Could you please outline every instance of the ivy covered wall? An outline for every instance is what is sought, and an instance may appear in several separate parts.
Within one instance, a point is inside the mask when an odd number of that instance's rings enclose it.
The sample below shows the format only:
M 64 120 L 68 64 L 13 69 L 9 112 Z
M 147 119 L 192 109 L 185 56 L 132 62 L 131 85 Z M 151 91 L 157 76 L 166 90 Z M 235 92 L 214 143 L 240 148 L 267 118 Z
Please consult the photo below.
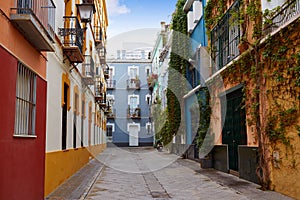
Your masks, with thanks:
M 246 0 L 241 2 L 239 24 L 242 31 L 248 30 L 246 36 L 242 33 L 241 41 L 247 43 L 249 48 L 233 62 L 223 68 L 221 72 L 207 83 L 213 93 L 211 96 L 212 114 L 211 116 L 213 132 L 222 133 L 221 120 L 220 101 L 217 95 L 241 83 L 245 86 L 243 90 L 244 96 L 243 102 L 245 103 L 247 135 L 247 146 L 259 146 L 258 159 L 258 168 L 256 169 L 262 189 L 271 189 L 285 194 L 295 198 L 300 197 L 300 184 L 298 180 L 300 176 L 300 88 L 299 80 L 300 66 L 300 22 L 298 19 L 271 37 L 264 35 L 263 29 L 266 24 L 263 24 L 263 17 L 269 18 L 265 13 L 261 13 L 260 0 Z M 224 13 L 229 7 L 232 1 L 222 1 L 211 0 L 208 4 L 205 10 L 207 29 L 211 30 Z M 220 79 L 224 83 L 224 89 L 220 83 Z M 216 141 L 222 143 L 221 137 Z

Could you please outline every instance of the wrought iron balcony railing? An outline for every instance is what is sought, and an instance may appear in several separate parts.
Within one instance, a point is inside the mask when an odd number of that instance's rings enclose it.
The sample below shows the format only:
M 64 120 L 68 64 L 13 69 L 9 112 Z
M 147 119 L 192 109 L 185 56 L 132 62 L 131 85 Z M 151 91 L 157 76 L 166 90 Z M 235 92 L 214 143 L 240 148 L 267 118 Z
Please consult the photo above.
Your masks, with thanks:
M 83 62 L 84 59 L 82 54 L 83 40 L 83 33 L 84 33 L 83 29 L 82 29 L 78 19 L 74 16 L 64 16 L 64 28 L 59 28 L 59 35 L 62 36 L 62 42 L 64 46 L 63 50 L 64 50 L 65 55 L 69 58 L 70 62 L 78 63 Z
M 211 41 L 212 61 L 213 73 L 219 70 L 235 58 L 240 54 L 238 47 L 240 39 L 240 29 L 238 21 L 238 17 L 236 15 L 232 15 L 233 12 L 239 12 L 239 4 L 237 0 L 227 11 L 217 25 L 212 29 L 211 34 Z
M 101 107 L 107 107 L 107 104 L 106 93 L 96 93 L 95 96 L 95 100 L 97 104 Z
M 106 50 L 104 46 L 101 46 L 98 50 L 98 54 L 100 59 L 100 63 L 104 65 L 106 65 Z
M 96 45 L 101 44 L 102 44 L 103 47 L 102 35 L 102 31 L 101 26 L 94 26 L 94 33 Z
M 104 69 L 103 70 L 103 71 L 105 79 L 109 79 L 109 67 L 108 66 Z
M 84 55 L 84 62 L 82 64 L 82 69 L 81 71 L 83 80 L 85 83 L 85 84 L 89 85 L 93 85 L 94 83 L 94 61 L 92 57 L 93 56 L 88 55 Z
M 128 118 L 141 118 L 141 109 L 139 108 L 128 108 L 127 110 L 128 112 L 128 116 L 127 114 Z
M 107 118 L 110 119 L 114 119 L 116 115 L 116 109 L 110 109 L 110 112 L 107 113 Z
M 21 32 L 30 43 L 32 43 L 35 48 L 41 51 L 54 51 L 54 50 L 50 43 L 54 41 L 55 35 L 55 13 L 56 7 L 52 0 L 15 0 L 16 8 L 11 8 L 11 12 L 10 17 L 13 23 Z M 51 42 L 47 42 L 50 38 Z
M 108 79 L 107 82 L 107 89 L 115 89 L 116 85 L 116 80 L 114 80 Z
M 138 79 L 128 79 L 127 82 L 127 89 L 140 89 L 140 80 Z
M 264 35 L 265 35 L 269 34 L 288 23 L 298 18 L 299 18 L 300 10 L 300 0 L 290 0 L 292 1 L 287 1 L 281 8 L 278 12 L 275 13 L 275 14 L 267 24 L 264 29 Z

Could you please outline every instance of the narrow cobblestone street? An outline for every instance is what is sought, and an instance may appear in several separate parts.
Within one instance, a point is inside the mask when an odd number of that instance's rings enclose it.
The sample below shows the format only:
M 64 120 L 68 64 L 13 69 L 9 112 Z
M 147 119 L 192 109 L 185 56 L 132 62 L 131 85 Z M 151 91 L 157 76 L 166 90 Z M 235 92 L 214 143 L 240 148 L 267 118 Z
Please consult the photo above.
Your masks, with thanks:
M 196 199 L 270 199 L 274 200 L 291 199 L 278 193 L 270 191 L 262 191 L 258 189 L 258 185 L 238 178 L 234 176 L 211 169 L 200 169 L 199 163 L 189 160 L 180 158 L 175 155 L 164 152 L 158 152 L 152 148 L 107 148 L 103 153 L 97 156 L 98 163 L 94 161 L 88 166 L 89 170 L 81 170 L 50 195 L 47 199 L 87 199 L 91 200 L 106 199 L 118 200 L 129 199 L 179 199 L 177 200 Z M 84 181 L 81 177 L 85 177 Z

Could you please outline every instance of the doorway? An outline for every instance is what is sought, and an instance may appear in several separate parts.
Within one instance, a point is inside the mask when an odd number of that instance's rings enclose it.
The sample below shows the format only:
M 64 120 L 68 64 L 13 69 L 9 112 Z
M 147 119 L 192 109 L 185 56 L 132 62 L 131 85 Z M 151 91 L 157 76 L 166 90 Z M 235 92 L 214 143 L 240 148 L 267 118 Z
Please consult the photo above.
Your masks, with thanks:
M 244 104 L 243 99 L 243 93 L 241 88 L 234 91 L 226 94 L 226 100 L 227 106 L 224 126 L 222 132 L 222 143 L 228 145 L 228 161 L 230 170 L 239 171 L 238 162 L 239 164 L 238 156 L 239 158 L 238 151 L 238 145 L 247 145 L 246 122 L 246 117 L 245 110 L 243 107 Z M 222 102 L 226 101 L 224 98 Z M 222 112 L 224 114 L 224 108 Z
M 139 129 L 138 125 L 129 125 L 129 146 L 138 146 L 139 142 L 138 133 Z
M 64 89 L 63 96 L 64 94 L 63 98 L 64 102 L 62 109 L 62 150 L 65 150 L 66 149 L 67 133 L 67 117 L 68 105 L 67 101 L 68 103 L 68 93 L 69 87 L 65 82 L 64 84 Z

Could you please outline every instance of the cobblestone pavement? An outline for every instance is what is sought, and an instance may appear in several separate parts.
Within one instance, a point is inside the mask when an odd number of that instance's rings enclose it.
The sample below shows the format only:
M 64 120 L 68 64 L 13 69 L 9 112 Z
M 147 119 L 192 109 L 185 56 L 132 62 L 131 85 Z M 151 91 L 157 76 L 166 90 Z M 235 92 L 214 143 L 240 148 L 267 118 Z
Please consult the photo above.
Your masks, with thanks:
M 258 185 L 254 184 L 231 175 L 213 170 L 200 170 L 199 164 L 193 161 L 181 159 L 174 155 L 163 152 L 158 152 L 151 148 L 107 148 L 105 152 L 97 157 L 97 160 L 104 161 L 103 157 L 110 158 L 105 160 L 105 165 L 94 183 L 85 198 L 91 200 L 110 199 L 114 200 L 133 199 L 143 200 L 154 199 L 198 200 L 205 199 L 263 199 L 281 200 L 289 198 L 278 193 L 269 191 L 262 191 L 258 189 Z

